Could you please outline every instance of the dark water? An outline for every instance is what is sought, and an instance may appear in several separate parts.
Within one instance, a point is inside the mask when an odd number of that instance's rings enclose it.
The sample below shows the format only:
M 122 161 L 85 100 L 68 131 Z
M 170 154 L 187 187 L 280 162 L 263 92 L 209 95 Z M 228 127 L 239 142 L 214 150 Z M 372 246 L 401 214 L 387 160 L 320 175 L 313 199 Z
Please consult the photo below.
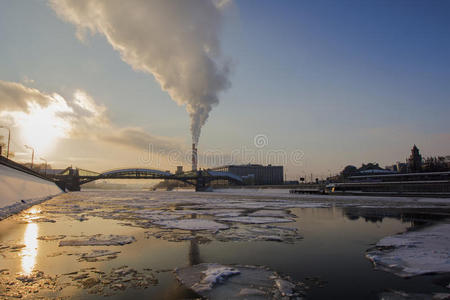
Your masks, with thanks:
M 61 214 L 54 222 L 23 223 L 23 219 L 34 213 L 39 214 L 39 205 L 22 214 L 0 222 L 0 244 L 23 243 L 27 246 L 14 253 L 8 250 L 0 252 L 0 269 L 9 269 L 11 281 L 18 274 L 31 270 L 39 270 L 51 275 L 58 275 L 79 270 L 85 267 L 95 267 L 106 272 L 112 268 L 126 265 L 136 269 L 151 268 L 158 280 L 158 284 L 144 289 L 127 289 L 111 295 L 109 299 L 130 299 L 134 298 L 165 299 L 196 298 L 196 294 L 180 285 L 171 270 L 175 268 L 205 262 L 228 264 L 264 265 L 284 275 L 290 276 L 293 280 L 306 282 L 311 287 L 307 292 L 307 299 L 378 299 L 379 293 L 389 289 L 421 293 L 449 291 L 437 283 L 449 281 L 445 275 L 421 276 L 407 279 L 382 271 L 375 270 L 370 261 L 365 258 L 365 251 L 383 237 L 428 224 L 449 216 L 445 210 L 404 209 L 382 208 L 373 209 L 336 207 L 324 208 L 295 208 L 290 211 L 297 216 L 295 223 L 289 223 L 285 226 L 296 227 L 304 238 L 292 244 L 276 242 L 224 242 L 214 241 L 203 243 L 192 241 L 171 242 L 146 236 L 145 232 L 154 230 L 130 226 L 124 226 L 120 220 L 92 217 L 82 222 Z M 129 245 L 102 247 L 58 247 L 57 241 L 48 241 L 36 240 L 37 236 L 62 234 L 66 235 L 95 234 L 100 233 L 134 235 L 137 241 Z M 98 262 L 81 262 L 69 252 L 86 251 L 94 248 L 122 251 L 115 259 Z M 61 296 L 88 299 L 105 299 L 104 295 L 90 295 L 87 290 L 71 286 L 56 292 L 44 292 L 47 297 Z M 27 296 L 27 286 L 16 286 L 17 292 Z M 4 289 L 8 278 L 3 275 L 0 288 Z M 54 256 L 49 254 L 65 251 L 62 255 Z M 312 281 L 310 277 L 318 277 Z

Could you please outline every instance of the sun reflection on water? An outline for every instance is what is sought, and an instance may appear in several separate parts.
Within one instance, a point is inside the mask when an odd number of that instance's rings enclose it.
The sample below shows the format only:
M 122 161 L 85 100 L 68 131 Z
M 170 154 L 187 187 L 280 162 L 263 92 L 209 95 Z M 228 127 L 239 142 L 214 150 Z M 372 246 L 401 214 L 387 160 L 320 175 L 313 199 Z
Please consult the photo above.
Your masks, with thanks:
M 26 228 L 24 234 L 23 242 L 26 247 L 22 248 L 21 255 L 22 270 L 24 274 L 29 275 L 33 270 L 36 263 L 36 258 L 38 251 L 38 224 L 32 222 L 38 217 L 35 215 L 41 211 L 37 208 L 33 208 L 28 211 L 28 215 L 24 218 L 29 222 Z

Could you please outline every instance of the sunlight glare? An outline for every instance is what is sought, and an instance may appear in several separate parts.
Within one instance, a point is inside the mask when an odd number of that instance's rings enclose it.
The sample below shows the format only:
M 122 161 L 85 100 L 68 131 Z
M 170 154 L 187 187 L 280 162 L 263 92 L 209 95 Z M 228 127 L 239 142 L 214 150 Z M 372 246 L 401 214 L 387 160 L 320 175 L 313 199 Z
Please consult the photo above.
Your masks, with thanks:
M 25 247 L 21 250 L 21 256 L 22 270 L 25 275 L 30 275 L 33 270 L 36 263 L 36 258 L 38 250 L 38 239 L 37 241 L 38 233 L 38 224 L 34 223 L 28 223 L 24 235 L 24 243 Z
M 71 112 L 72 110 L 61 96 L 57 95 L 52 96 L 53 101 L 46 107 L 42 107 L 34 103 L 29 103 L 29 113 L 19 112 L 10 112 L 9 115 L 12 116 L 20 130 L 21 135 L 25 144 L 29 145 L 41 153 L 46 151 L 53 146 L 57 138 L 64 137 L 71 128 L 70 122 L 64 118 L 64 113 Z

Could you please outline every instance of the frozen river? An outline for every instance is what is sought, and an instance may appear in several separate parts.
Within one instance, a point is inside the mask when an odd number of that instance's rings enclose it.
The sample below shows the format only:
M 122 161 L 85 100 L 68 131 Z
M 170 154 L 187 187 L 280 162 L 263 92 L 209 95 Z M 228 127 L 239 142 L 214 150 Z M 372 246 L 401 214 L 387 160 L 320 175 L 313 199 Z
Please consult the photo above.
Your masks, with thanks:
M 405 231 L 426 228 L 434 224 L 447 224 L 450 210 L 447 200 L 433 199 L 330 197 L 291 195 L 282 190 L 223 190 L 210 193 L 196 193 L 188 191 L 157 192 L 141 191 L 88 191 L 64 194 L 56 197 L 0 222 L 0 298 L 56 298 L 101 299 L 143 298 L 150 299 L 210 298 L 263 299 L 304 297 L 308 299 L 371 299 L 403 297 L 404 293 L 419 294 L 426 299 L 433 294 L 449 292 L 450 275 L 444 267 L 438 274 L 413 276 L 407 279 L 382 266 L 384 251 L 393 247 L 378 247 L 371 257 L 381 264 L 377 267 L 365 255 L 382 239 Z M 445 244 L 439 256 L 450 265 L 450 258 Z

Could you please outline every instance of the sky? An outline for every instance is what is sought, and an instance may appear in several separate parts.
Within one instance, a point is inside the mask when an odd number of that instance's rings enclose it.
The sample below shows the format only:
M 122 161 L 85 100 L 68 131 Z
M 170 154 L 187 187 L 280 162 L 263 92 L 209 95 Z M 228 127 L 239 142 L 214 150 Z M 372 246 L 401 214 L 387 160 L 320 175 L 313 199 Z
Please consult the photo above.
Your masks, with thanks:
M 241 163 L 284 164 L 288 180 L 311 173 L 320 177 L 339 172 L 345 165 L 377 162 L 383 166 L 406 160 L 414 143 L 418 146 L 423 156 L 450 155 L 450 1 L 269 1 L 263 0 L 170 2 L 170 6 L 158 0 L 147 1 L 145 5 L 154 15 L 146 16 L 139 1 L 129 1 L 121 8 L 100 0 L 96 10 L 77 5 L 91 1 L 1 0 L 0 8 L 0 123 L 11 127 L 13 151 L 17 160 L 29 160 L 30 155 L 24 144 L 34 147 L 38 157 L 46 158 L 54 167 L 74 166 L 99 171 L 123 167 L 140 166 L 172 170 L 180 163 L 189 170 L 189 151 L 195 129 L 199 129 L 200 167 L 224 163 Z

